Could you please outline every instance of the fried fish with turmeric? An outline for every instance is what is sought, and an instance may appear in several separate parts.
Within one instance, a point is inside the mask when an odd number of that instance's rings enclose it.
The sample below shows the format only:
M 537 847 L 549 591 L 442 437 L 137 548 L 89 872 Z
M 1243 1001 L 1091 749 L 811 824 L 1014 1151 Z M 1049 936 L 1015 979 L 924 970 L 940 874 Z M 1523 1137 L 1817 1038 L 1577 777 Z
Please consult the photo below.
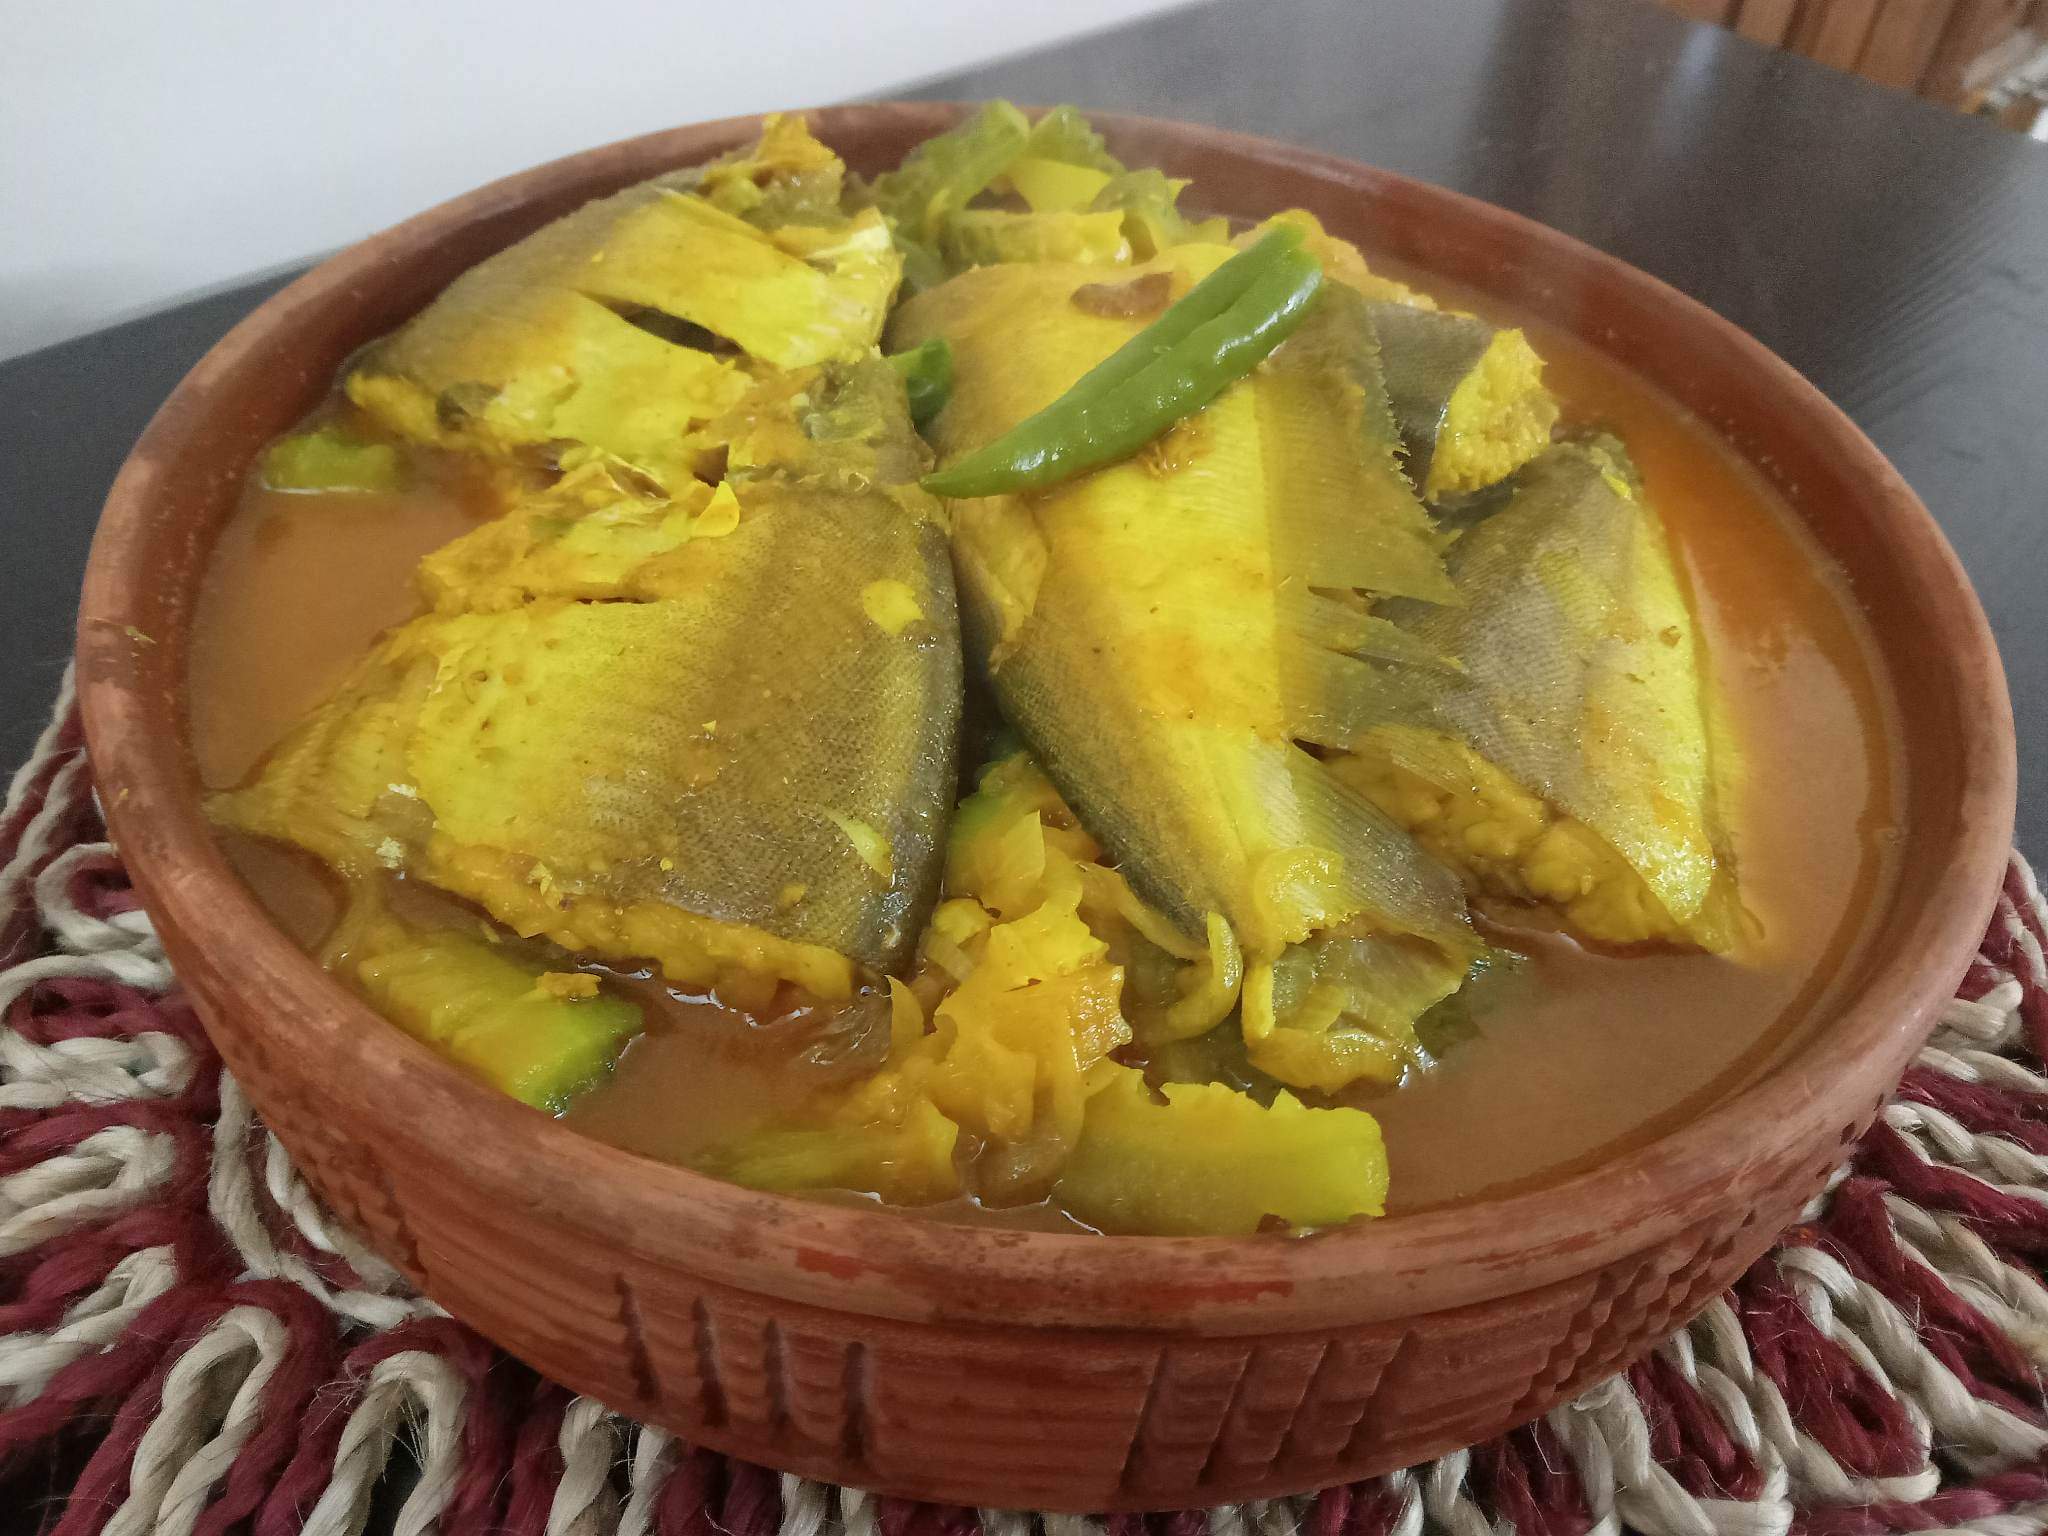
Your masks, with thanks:
M 1403 478 L 1365 298 L 1328 284 L 1308 322 L 1261 367 L 1135 458 L 1034 493 L 955 501 L 953 542 L 970 652 L 988 671 L 998 700 L 1083 823 L 1112 854 L 1135 889 L 1192 940 L 1242 962 L 1241 1017 L 1254 1062 L 1287 1083 L 1324 1090 L 1404 1070 L 1416 1015 L 1458 986 L 1478 951 L 1455 879 L 1303 745 L 1342 746 L 1375 722 L 1430 716 L 1426 698 L 1374 652 L 1409 639 L 1362 609 L 1363 593 L 1455 602 L 1438 532 Z M 1099 266 L 1015 262 L 972 270 L 906 302 L 893 331 L 903 345 L 944 334 L 955 353 L 954 395 L 929 429 L 943 455 L 956 459 L 1044 407 L 1145 323 L 1073 297 L 1102 278 Z M 1163 271 L 1180 294 L 1233 254 L 1228 246 L 1189 242 L 1131 270 L 1134 282 Z
M 935 893 L 947 805 L 952 793 L 961 682 L 951 574 L 936 505 L 913 482 L 922 460 L 893 373 L 876 359 L 826 366 L 772 388 L 767 418 L 801 410 L 817 474 L 771 465 L 662 498 L 593 464 L 427 559 L 421 576 L 434 611 L 392 632 L 331 701 L 289 736 L 248 787 L 216 798 L 213 813 L 231 827 L 299 843 L 351 875 L 394 868 L 470 899 L 512 929 L 604 958 L 654 960 L 674 984 L 744 986 L 787 979 L 824 998 L 850 996 L 862 973 L 900 966 Z

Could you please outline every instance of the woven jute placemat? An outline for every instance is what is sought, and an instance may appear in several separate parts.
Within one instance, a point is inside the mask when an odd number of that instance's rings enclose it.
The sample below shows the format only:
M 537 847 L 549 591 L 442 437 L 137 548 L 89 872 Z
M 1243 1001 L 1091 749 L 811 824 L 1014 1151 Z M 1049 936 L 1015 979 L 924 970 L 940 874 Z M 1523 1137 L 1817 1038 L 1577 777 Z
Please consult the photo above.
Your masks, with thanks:
M 554 1536 L 972 1536 L 1368 1536 L 1616 1531 L 1838 1536 L 1942 1529 L 2021 1536 L 2048 1530 L 2048 1297 L 2039 1266 L 2048 1249 L 2048 991 L 2042 895 L 2016 856 L 1983 948 L 1933 1040 L 1826 1192 L 1732 1290 L 1642 1362 L 1531 1427 L 1409 1470 L 1302 1499 L 1107 1519 L 914 1505 L 777 1475 L 677 1441 L 541 1379 L 419 1297 L 324 1212 L 210 1048 L 104 835 L 68 687 L 52 724 L 10 788 L 0 823 L 0 1487 L 44 1486 L 17 1514 L 62 1536 L 348 1535 L 361 1529 L 393 1458 L 417 1460 L 418 1480 L 396 1513 L 398 1532 Z

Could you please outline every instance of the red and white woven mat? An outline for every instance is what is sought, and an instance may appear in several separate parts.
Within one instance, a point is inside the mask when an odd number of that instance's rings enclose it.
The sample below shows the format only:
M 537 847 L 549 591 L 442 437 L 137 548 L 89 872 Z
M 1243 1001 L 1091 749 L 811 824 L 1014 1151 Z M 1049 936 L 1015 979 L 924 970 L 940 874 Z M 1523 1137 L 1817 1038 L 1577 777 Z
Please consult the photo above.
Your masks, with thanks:
M 1642 1363 L 1525 1430 L 1407 1471 L 1307 1498 L 1108 1520 L 917 1506 L 773 1474 L 682 1443 L 540 1379 L 422 1299 L 329 1218 L 219 1063 L 169 970 L 98 818 L 68 687 L 56 720 L 11 786 L 0 822 L 0 1491 L 57 1536 L 352 1536 L 393 1456 L 416 1459 L 420 1477 L 396 1515 L 401 1534 L 561 1536 L 1038 1536 L 1469 1536 L 1635 1530 L 1665 1536 L 1846 1536 L 1941 1529 L 2019 1536 L 2048 1530 L 2048 1297 L 2040 1267 L 2048 1248 L 2048 995 L 2042 896 L 2017 856 L 1980 955 L 1934 1039 L 1829 1189 L 1729 1293 Z

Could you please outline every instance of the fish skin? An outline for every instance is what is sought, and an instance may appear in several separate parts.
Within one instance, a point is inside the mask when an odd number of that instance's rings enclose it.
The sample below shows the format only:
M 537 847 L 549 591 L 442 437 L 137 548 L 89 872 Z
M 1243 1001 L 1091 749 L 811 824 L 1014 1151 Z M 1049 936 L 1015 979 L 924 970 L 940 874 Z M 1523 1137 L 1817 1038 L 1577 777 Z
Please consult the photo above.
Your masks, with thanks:
M 1577 443 L 1556 444 L 1518 472 L 1501 507 L 1476 523 L 1452 546 L 1446 561 L 1466 600 L 1459 608 L 1402 602 L 1386 604 L 1380 612 L 1463 664 L 1464 680 L 1443 690 L 1438 708 L 1447 727 L 1509 776 L 1603 837 L 1640 876 L 1673 919 L 1711 947 L 1721 947 L 1740 915 L 1718 816 L 1714 759 L 1703 701 L 1707 683 L 1698 630 L 1663 526 L 1642 497 L 1632 466 L 1611 440 L 1597 449 Z
M 214 814 L 226 824 L 300 843 L 358 882 L 398 869 L 474 899 L 509 926 L 610 958 L 655 958 L 680 982 L 764 972 L 839 996 L 853 984 L 849 962 L 884 971 L 903 966 L 936 893 L 962 698 L 957 618 L 942 510 L 916 483 L 929 464 L 893 372 L 873 353 L 903 266 L 878 210 L 843 208 L 844 165 L 796 118 L 771 117 L 755 147 L 594 200 L 466 271 L 406 326 L 369 350 L 344 381 L 353 403 L 400 435 L 560 475 L 422 563 L 419 582 L 432 610 L 395 630 Z
M 935 894 L 959 684 L 943 537 L 935 527 L 906 525 L 884 501 L 764 488 L 744 494 L 740 528 L 707 546 L 686 587 L 644 602 L 533 604 L 511 613 L 423 621 L 419 638 L 443 676 L 524 668 L 529 681 L 492 705 L 442 685 L 429 696 L 407 758 L 443 833 L 465 844 L 515 848 L 546 865 L 559 888 L 616 905 L 652 900 L 832 949 L 887 972 L 901 963 Z M 911 588 L 928 617 L 915 634 L 886 635 L 862 608 L 862 587 L 886 579 Z M 882 885 L 832 815 L 872 826 L 890 848 L 891 877 Z M 806 894 L 785 908 L 780 897 L 793 884 Z
M 953 793 L 961 679 L 951 568 L 937 506 L 910 484 L 883 483 L 879 463 L 917 464 L 897 450 L 911 430 L 887 366 L 872 358 L 850 369 L 819 369 L 774 401 L 852 401 L 840 418 L 863 429 L 893 404 L 885 446 L 852 442 L 817 481 L 765 469 L 728 486 L 740 509 L 731 530 L 652 550 L 635 566 L 536 563 L 521 525 L 541 515 L 527 505 L 469 535 L 478 555 L 441 551 L 437 610 L 394 631 L 333 699 L 289 737 L 249 787 L 215 801 L 216 815 L 245 829 L 302 842 L 335 863 L 410 867 L 477 900 L 517 927 L 534 924 L 494 880 L 462 876 L 487 852 L 564 900 L 618 913 L 642 904 L 671 907 L 839 953 L 880 972 L 902 967 L 936 894 L 947 810 Z M 636 513 L 644 495 L 622 484 L 616 496 L 544 501 L 548 527 Z M 892 630 L 872 616 L 862 594 L 876 582 L 896 583 L 919 615 Z M 848 820 L 873 830 L 889 852 L 884 879 L 844 829 Z M 658 498 L 643 527 L 668 521 Z M 507 599 L 507 563 L 524 573 Z
M 1350 925 L 1419 938 L 1435 960 L 1436 997 L 1455 989 L 1476 949 L 1456 879 L 1296 742 L 1354 729 L 1401 686 L 1390 667 L 1326 646 L 1328 636 L 1366 642 L 1368 626 L 1294 626 L 1316 588 L 1372 588 L 1455 602 L 1436 531 L 1395 465 L 1395 437 L 1361 295 L 1329 284 L 1316 316 L 1263 366 L 1132 459 L 1031 494 L 953 501 L 954 549 L 968 653 L 987 671 L 999 701 L 1061 793 L 1136 889 L 1195 942 L 1210 911 L 1227 917 L 1254 970 L 1321 932 Z M 893 323 L 896 345 L 944 334 L 955 351 L 955 393 L 928 429 L 946 457 L 973 450 L 1058 395 L 1143 323 L 1076 309 L 1068 297 L 1099 268 L 1013 264 L 970 271 L 905 303 Z M 1155 263 L 1182 293 L 1230 251 L 1195 245 L 1172 248 Z
M 705 425 L 736 407 L 754 383 L 777 372 L 863 357 L 878 340 L 903 267 L 881 214 L 872 208 L 826 217 L 823 208 L 790 201 L 788 222 L 757 224 L 725 207 L 736 188 L 721 177 L 743 163 L 665 175 L 588 203 L 462 273 L 410 322 L 368 350 L 344 381 L 349 398 L 388 428 L 410 438 L 497 457 L 535 457 L 577 443 L 621 459 L 673 491 L 714 461 L 721 442 Z M 770 191 L 750 212 L 764 220 L 785 204 L 776 191 L 836 192 L 844 167 L 793 118 L 772 122 L 760 147 Z

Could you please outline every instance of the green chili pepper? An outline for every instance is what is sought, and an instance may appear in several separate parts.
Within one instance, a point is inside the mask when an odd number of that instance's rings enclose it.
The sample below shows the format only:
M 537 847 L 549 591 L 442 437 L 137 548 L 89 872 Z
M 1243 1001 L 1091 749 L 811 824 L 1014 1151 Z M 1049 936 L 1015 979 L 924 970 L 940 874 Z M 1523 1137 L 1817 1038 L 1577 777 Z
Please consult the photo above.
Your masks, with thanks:
M 887 356 L 887 360 L 904 382 L 910 415 L 915 426 L 921 430 L 944 405 L 951 392 L 953 367 L 950 345 L 944 337 L 935 337 L 913 348 Z
M 1232 258 L 1046 408 L 953 465 L 924 478 L 923 485 L 935 494 L 956 498 L 987 496 L 1046 486 L 1131 455 L 1244 376 L 1301 324 L 1322 280 L 1316 259 L 1299 248 L 1299 231 L 1282 228 Z
M 1089 391 L 1102 391 L 1130 376 L 1185 339 L 1200 325 L 1223 314 L 1244 296 L 1251 283 L 1287 253 L 1300 247 L 1303 232 L 1295 226 L 1280 226 L 1222 264 L 1146 327 L 1075 383 L 1048 411 Z

